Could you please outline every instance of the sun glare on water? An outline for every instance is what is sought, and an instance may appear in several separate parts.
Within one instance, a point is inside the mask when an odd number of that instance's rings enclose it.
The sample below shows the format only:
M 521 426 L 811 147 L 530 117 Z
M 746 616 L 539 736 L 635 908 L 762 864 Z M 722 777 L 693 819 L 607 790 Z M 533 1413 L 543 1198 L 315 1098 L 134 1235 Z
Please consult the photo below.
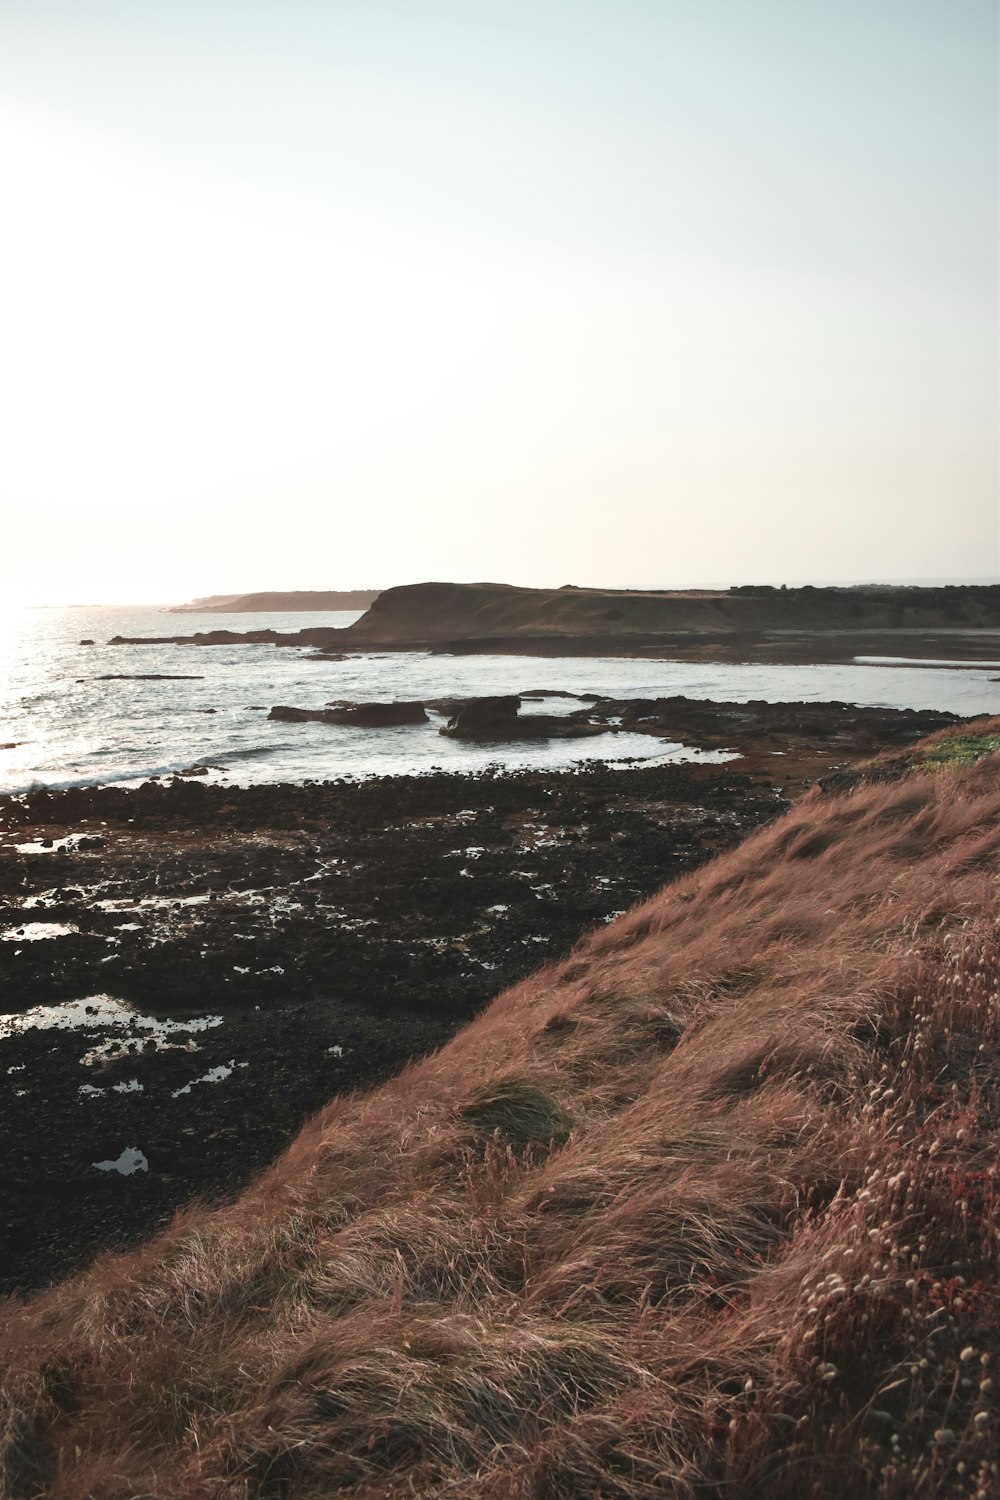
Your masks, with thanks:
M 14 650 L 24 628 L 24 603 L 20 601 L 12 602 L 9 596 L 0 601 L 0 702 L 3 702 Z M 4 738 L 0 727 L 0 739 Z

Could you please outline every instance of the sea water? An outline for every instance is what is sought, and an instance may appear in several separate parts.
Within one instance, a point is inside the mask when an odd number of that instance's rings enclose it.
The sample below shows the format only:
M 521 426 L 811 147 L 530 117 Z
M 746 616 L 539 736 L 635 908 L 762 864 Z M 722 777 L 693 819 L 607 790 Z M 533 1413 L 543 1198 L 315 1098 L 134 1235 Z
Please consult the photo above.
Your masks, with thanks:
M 473 771 L 487 766 L 564 768 L 587 760 L 680 759 L 691 748 L 635 733 L 588 738 L 478 746 L 441 737 L 441 715 L 426 724 L 377 729 L 270 721 L 266 714 L 275 703 L 319 709 L 332 700 L 416 700 L 549 690 L 628 697 L 683 695 L 727 701 L 844 701 L 858 704 L 947 710 L 966 715 L 1000 713 L 998 670 L 872 664 L 779 666 L 752 664 L 701 664 L 637 659 L 365 652 L 339 662 L 311 660 L 309 650 L 269 645 L 107 645 L 111 635 L 152 636 L 221 629 L 294 631 L 314 626 L 347 626 L 358 613 L 173 614 L 162 608 L 17 609 L 0 617 L 0 791 L 125 782 L 206 765 L 209 780 L 241 784 L 409 773 L 432 770 Z M 521 712 L 567 713 L 583 705 L 573 699 L 554 697 L 540 703 L 525 702 Z M 195 680 L 98 680 L 110 674 L 182 674 Z

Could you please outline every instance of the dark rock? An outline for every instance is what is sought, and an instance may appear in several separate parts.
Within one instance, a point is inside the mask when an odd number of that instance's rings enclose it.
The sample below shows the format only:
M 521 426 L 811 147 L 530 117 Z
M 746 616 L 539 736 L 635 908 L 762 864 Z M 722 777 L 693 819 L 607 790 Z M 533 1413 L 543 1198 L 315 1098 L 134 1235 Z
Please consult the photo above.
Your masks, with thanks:
M 576 693 L 565 690 L 558 690 L 547 689 L 543 690 L 527 690 L 520 693 L 521 699 L 534 701 L 555 698 L 574 699 L 580 701 L 591 701 L 597 698 L 599 694 Z
M 516 713 L 494 712 L 479 706 L 460 710 L 438 732 L 444 736 L 481 743 L 544 739 L 583 738 L 607 732 L 608 725 L 587 722 L 568 716 L 534 714 L 521 716 Z
M 269 720 L 285 722 L 303 722 L 316 721 L 323 722 L 327 720 L 324 711 L 308 710 L 286 705 L 273 705 L 270 710 L 268 716 Z
M 95 643 L 93 639 L 87 638 L 82 638 L 79 643 L 82 646 L 93 646 Z
M 270 709 L 268 719 L 286 722 L 318 722 L 333 725 L 344 725 L 373 728 L 415 724 L 427 722 L 427 715 L 421 702 L 413 701 L 357 703 L 337 700 L 317 711 L 278 704 Z
M 202 646 L 238 644 L 260 644 L 277 643 L 279 633 L 268 628 L 246 632 L 236 632 L 220 629 L 184 636 L 180 635 L 161 637 L 128 637 L 116 635 L 109 639 L 108 645 L 141 645 L 188 644 Z
M 429 702 L 427 706 L 450 716 L 448 722 L 439 732 L 448 737 L 484 743 L 560 738 L 580 738 L 606 731 L 606 725 L 584 722 L 578 714 L 571 716 L 533 714 L 520 716 L 521 695 L 479 697 L 470 699 L 440 699 Z M 523 695 L 531 698 L 541 697 L 541 693 Z M 569 694 L 554 694 L 550 696 L 576 696 Z
M 652 699 L 626 699 L 598 698 L 592 708 L 571 711 L 570 718 L 591 722 L 595 717 L 620 719 L 623 730 L 679 740 L 707 747 L 725 748 L 751 740 L 780 738 L 800 743 L 835 739 L 845 743 L 850 740 L 854 755 L 877 742 L 908 742 L 955 722 L 955 716 L 945 712 L 873 709 L 834 701 L 822 703 L 772 703 L 760 700 L 732 704 L 675 696 Z
M 91 679 L 96 681 L 119 680 L 204 680 L 203 674 L 101 674 Z
M 329 710 L 341 716 L 339 722 L 355 724 L 361 727 L 377 727 L 423 723 L 429 722 L 422 701 L 408 701 L 356 703 L 343 700 L 335 700 L 328 705 Z
M 427 701 L 426 707 L 450 717 L 463 713 L 487 716 L 494 715 L 515 716 L 520 708 L 521 699 L 519 695 L 495 695 L 469 698 L 445 698 Z

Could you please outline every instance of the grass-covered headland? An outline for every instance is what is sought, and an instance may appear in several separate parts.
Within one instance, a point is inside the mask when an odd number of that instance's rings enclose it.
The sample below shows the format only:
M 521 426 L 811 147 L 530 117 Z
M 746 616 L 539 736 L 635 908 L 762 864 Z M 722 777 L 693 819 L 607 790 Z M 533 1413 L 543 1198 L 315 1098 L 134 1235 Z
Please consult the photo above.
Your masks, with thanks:
M 333 1495 L 562 1499 L 590 1497 L 990 1497 L 1000 1494 L 1000 1340 L 997 1215 L 1000 1042 L 1000 720 L 934 736 L 887 779 L 878 765 L 853 788 L 808 792 L 785 817 L 578 944 L 571 956 L 507 992 L 442 1050 L 370 1094 L 336 1099 L 232 1208 L 189 1212 L 140 1253 L 100 1259 L 87 1274 L 4 1312 L 3 1496 L 317 1499 Z

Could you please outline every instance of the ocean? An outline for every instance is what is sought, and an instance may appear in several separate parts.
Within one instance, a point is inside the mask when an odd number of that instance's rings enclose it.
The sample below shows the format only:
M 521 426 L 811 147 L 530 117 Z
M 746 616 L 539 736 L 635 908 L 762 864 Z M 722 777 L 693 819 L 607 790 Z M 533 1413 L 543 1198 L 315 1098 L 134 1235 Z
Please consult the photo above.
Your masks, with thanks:
M 316 709 L 333 700 L 408 700 L 545 690 L 633 697 L 679 695 L 728 701 L 844 701 L 862 705 L 940 709 L 967 715 L 1000 713 L 1000 683 L 994 670 L 869 664 L 787 666 L 677 663 L 629 659 L 365 653 L 341 662 L 312 661 L 300 650 L 269 645 L 189 646 L 108 646 L 109 637 L 190 633 L 213 629 L 292 631 L 312 626 L 347 626 L 357 613 L 173 614 L 162 608 L 79 607 L 60 609 L 14 609 L 0 616 L 0 793 L 20 793 L 32 787 L 117 784 L 205 765 L 207 780 L 240 784 L 359 778 L 430 770 L 475 771 L 487 766 L 564 768 L 589 760 L 628 762 L 698 757 L 697 748 L 628 733 L 578 740 L 480 746 L 440 737 L 441 715 L 424 725 L 376 729 L 269 721 L 266 712 L 276 703 Z M 522 712 L 569 712 L 580 704 L 558 697 L 523 705 Z M 109 674 L 187 674 L 194 680 L 99 680 Z

